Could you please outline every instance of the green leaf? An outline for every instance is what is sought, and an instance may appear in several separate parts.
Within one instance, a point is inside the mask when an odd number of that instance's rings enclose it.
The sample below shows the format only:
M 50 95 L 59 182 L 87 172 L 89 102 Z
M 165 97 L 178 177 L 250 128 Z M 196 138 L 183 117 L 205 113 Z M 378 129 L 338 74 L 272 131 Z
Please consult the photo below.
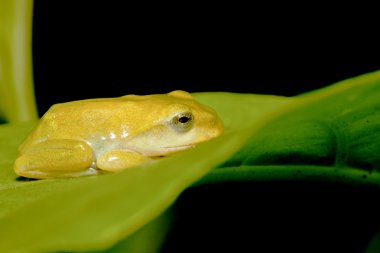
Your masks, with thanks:
M 32 24 L 33 0 L 1 0 L 0 3 L 0 92 L 0 123 L 9 122 L 13 123 L 35 121 L 37 120 L 37 112 L 34 95 L 33 84 L 31 39 L 32 41 Z
M 6 125 L 0 127 L 1 144 L 0 149 L 1 154 L 0 203 L 1 207 L 0 220 L 0 252 L 24 252 L 69 251 L 99 250 L 108 248 L 134 232 L 163 212 L 187 186 L 200 178 L 214 167 L 236 151 L 250 134 L 248 130 L 228 134 L 222 137 L 203 144 L 194 149 L 158 162 L 150 166 L 127 170 L 123 172 L 92 177 L 86 177 L 73 179 L 24 181 L 18 180 L 12 170 L 12 165 L 16 155 L 16 145 L 26 133 L 29 127 Z M 206 152 L 208 154 L 207 159 L 203 159 Z
M 365 253 L 376 253 L 380 252 L 380 232 L 378 232 L 371 240 L 368 245 L 365 251 Z
M 346 80 L 326 88 L 296 97 L 287 105 L 275 112 L 279 115 L 275 117 L 270 113 L 271 120 L 265 121 L 265 116 L 259 119 L 267 123 L 251 137 L 245 146 L 230 159 L 201 180 L 198 184 L 228 181 L 267 180 L 307 180 L 334 181 L 347 183 L 380 185 L 380 81 L 380 71 Z
M 245 94 L 219 93 L 203 93 L 195 94 L 198 100 L 215 108 L 224 120 L 227 131 L 222 137 L 203 144 L 194 149 L 160 161 L 153 165 L 127 170 L 119 173 L 73 179 L 39 180 L 32 181 L 17 179 L 11 168 L 17 152 L 17 146 L 31 129 L 32 125 L 0 125 L 0 239 L 0 252 L 100 251 L 108 249 L 116 251 L 123 249 L 132 252 L 133 241 L 145 240 L 138 232 L 150 227 L 150 223 L 172 204 L 181 192 L 190 185 L 214 182 L 257 180 L 329 180 L 351 183 L 380 184 L 378 171 L 379 131 L 380 71 L 342 82 L 322 90 L 291 98 Z M 153 226 L 152 231 L 160 231 L 160 226 Z M 219 164 L 219 168 L 210 170 Z
M 218 114 L 223 120 L 227 132 L 237 130 L 250 128 L 253 126 L 257 128 L 264 125 L 266 121 L 273 117 L 275 112 L 288 107 L 286 106 L 296 101 L 296 98 L 292 98 L 280 96 L 268 95 L 245 94 L 222 92 L 204 92 L 200 93 L 194 93 L 195 98 L 202 103 L 210 106 L 216 110 Z
M 149 253 L 154 253 L 159 252 L 165 241 L 166 235 L 170 228 L 171 223 L 172 211 L 170 207 L 169 209 L 157 218 L 141 228 L 131 235 L 104 251 L 86 251 L 86 253 Z

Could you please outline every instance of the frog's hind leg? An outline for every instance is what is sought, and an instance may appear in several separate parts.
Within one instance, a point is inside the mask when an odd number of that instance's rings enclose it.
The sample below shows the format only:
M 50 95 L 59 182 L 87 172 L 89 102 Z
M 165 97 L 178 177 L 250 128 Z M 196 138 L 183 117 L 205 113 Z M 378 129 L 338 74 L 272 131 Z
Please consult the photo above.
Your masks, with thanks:
M 34 145 L 28 149 L 17 158 L 15 162 L 14 169 L 16 174 L 24 177 L 40 179 L 64 177 L 75 177 L 87 175 L 97 174 L 98 172 L 92 165 L 94 161 L 94 155 L 92 149 L 86 142 L 78 140 L 60 139 L 56 139 L 52 140 L 48 140 Z

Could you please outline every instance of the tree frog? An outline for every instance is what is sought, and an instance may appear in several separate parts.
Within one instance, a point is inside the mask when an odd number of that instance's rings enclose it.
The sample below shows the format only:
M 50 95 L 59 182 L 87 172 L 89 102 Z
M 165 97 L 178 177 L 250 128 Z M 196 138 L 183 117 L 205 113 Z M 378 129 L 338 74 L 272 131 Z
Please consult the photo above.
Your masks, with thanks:
M 191 94 L 184 91 L 177 90 L 166 94 L 142 95 L 129 95 L 113 98 L 87 99 L 53 105 L 43 116 L 37 126 L 19 147 L 19 156 L 14 163 L 14 171 L 20 176 L 39 179 L 67 177 L 75 177 L 98 174 L 103 171 L 118 171 L 145 163 L 181 150 L 191 148 L 199 143 L 221 135 L 223 131 L 223 125 L 221 120 L 213 109 L 199 103 L 193 98 Z

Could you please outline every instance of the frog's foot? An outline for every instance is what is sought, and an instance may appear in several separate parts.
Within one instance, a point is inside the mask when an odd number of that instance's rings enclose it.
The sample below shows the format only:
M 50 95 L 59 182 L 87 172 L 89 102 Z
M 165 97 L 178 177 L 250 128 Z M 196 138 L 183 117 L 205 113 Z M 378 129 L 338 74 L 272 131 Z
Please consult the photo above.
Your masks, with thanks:
M 97 174 L 99 172 L 94 168 L 92 168 L 94 157 L 92 150 L 88 144 L 83 141 L 78 140 L 60 139 L 50 140 L 33 145 L 33 146 L 16 159 L 14 169 L 16 174 L 24 177 L 40 179 L 63 177 L 77 177 L 87 175 Z
M 97 167 L 102 170 L 109 171 L 118 171 L 135 166 L 142 164 L 150 160 L 150 159 L 138 153 L 132 151 L 124 150 L 110 150 L 101 155 L 97 160 Z

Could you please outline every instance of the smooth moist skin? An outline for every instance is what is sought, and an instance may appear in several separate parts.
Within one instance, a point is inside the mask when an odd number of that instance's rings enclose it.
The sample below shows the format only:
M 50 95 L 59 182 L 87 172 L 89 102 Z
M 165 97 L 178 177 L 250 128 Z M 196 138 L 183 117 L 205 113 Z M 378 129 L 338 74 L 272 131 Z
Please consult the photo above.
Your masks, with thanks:
M 100 171 L 118 171 L 148 162 L 153 158 L 163 156 L 193 147 L 198 143 L 214 138 L 223 133 L 223 126 L 222 122 L 214 110 L 195 101 L 191 95 L 184 91 L 174 91 L 167 94 L 160 94 L 140 96 L 130 95 L 115 98 L 93 99 L 76 101 L 53 105 L 41 119 L 37 127 L 19 147 L 19 156 L 15 162 L 14 169 L 17 175 L 36 179 L 63 177 L 75 177 L 96 174 Z

